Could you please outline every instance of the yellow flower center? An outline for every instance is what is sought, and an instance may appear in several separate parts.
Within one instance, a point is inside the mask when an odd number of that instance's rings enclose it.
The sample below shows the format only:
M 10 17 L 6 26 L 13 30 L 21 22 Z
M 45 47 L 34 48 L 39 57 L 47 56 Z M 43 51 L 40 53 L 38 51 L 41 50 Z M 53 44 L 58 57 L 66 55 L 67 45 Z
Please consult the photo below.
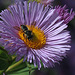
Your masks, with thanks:
M 33 36 L 30 40 L 28 39 L 26 34 L 25 33 L 21 28 L 20 26 L 20 29 L 18 33 L 19 35 L 21 40 L 23 40 L 26 45 L 30 48 L 34 49 L 38 49 L 42 48 L 45 44 L 46 42 L 46 38 L 43 31 L 39 28 L 34 26 L 35 25 L 26 25 L 28 29 L 28 30 L 32 31 Z

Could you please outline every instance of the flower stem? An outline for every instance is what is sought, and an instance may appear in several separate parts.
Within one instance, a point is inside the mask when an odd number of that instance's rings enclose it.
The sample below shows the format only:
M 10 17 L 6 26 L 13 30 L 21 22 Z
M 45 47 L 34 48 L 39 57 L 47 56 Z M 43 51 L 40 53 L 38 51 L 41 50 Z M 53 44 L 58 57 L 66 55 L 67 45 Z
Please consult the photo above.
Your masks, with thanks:
M 29 69 L 29 75 L 30 75 L 32 68 L 31 70 L 31 66 L 28 62 L 27 65 Z
M 23 59 L 21 59 L 21 60 L 14 64 L 8 67 L 9 68 L 5 71 L 7 72 L 19 65 L 23 62 Z

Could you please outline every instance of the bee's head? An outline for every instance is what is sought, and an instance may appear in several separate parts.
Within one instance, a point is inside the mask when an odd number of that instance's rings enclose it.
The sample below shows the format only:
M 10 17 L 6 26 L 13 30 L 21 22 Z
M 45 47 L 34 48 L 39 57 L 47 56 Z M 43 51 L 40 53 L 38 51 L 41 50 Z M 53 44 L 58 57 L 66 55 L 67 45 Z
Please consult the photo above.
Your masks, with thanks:
M 24 31 L 28 30 L 28 29 L 25 25 L 21 25 L 21 29 Z

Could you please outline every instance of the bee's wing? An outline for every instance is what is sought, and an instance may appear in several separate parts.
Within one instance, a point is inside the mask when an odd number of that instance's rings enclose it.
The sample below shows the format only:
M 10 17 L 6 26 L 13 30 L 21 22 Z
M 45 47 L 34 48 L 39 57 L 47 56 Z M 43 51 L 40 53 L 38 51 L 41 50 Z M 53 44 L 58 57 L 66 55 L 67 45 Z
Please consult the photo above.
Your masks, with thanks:
M 20 27 L 16 26 L 13 27 L 13 28 L 19 31 L 20 31 Z

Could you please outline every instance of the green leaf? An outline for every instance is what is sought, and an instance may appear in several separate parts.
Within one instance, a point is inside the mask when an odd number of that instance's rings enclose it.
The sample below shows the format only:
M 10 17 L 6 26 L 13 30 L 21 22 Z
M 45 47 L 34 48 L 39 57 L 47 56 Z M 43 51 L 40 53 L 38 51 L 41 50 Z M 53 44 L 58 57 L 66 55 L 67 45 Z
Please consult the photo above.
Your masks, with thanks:
M 15 70 L 12 70 L 6 73 L 6 74 L 11 75 L 29 75 L 29 73 L 31 67 L 31 71 L 30 73 L 31 73 L 38 67 L 34 67 L 34 65 L 32 64 L 26 63 L 28 62 L 24 62 L 22 63 L 15 68 L 13 69 Z M 26 64 L 27 64 L 27 65 L 26 66 Z M 28 66 L 28 67 L 27 68 L 27 66 Z M 30 68 L 29 68 L 29 67 L 30 67 Z
M 10 73 L 18 71 L 25 68 L 26 67 L 27 67 L 26 63 L 24 62 L 22 62 L 22 63 L 16 66 L 15 66 L 9 71 L 6 73 Z M 18 62 L 15 62 L 15 63 L 10 66 L 12 66 Z
M 8 55 L 8 52 L 2 47 L 0 47 L 0 58 L 2 58 L 6 60 L 11 61 L 12 59 L 10 55 Z
M 27 71 L 25 72 L 26 69 L 21 69 L 23 70 L 20 70 L 16 72 L 13 72 L 7 74 L 9 75 L 29 75 L 29 71 Z
M 4 70 L 0 70 L 0 75 L 2 75 L 2 74 Z
M 25 68 L 20 70 L 16 72 L 12 72 L 7 75 L 29 75 L 29 68 L 27 67 Z M 34 69 L 32 69 L 31 72 L 32 73 L 36 68 Z
M 13 55 L 12 57 L 9 55 L 8 54 L 5 49 L 4 50 L 1 46 L 0 48 L 0 65 L 1 63 L 0 67 L 0 75 L 1 75 L 1 73 L 6 72 L 4 73 L 11 75 L 9 74 L 14 74 L 12 75 L 17 74 L 21 74 L 19 75 L 23 74 L 27 74 L 25 75 L 29 74 L 29 71 L 33 72 L 37 67 L 35 69 L 34 65 L 26 62 L 25 61 L 24 63 L 22 58 L 21 60 L 17 62 L 13 59 L 12 60 Z
M 7 69 L 10 64 L 11 58 L 7 53 L 1 46 L 0 48 L 0 75 L 1 75 L 2 72 L 6 69 Z

